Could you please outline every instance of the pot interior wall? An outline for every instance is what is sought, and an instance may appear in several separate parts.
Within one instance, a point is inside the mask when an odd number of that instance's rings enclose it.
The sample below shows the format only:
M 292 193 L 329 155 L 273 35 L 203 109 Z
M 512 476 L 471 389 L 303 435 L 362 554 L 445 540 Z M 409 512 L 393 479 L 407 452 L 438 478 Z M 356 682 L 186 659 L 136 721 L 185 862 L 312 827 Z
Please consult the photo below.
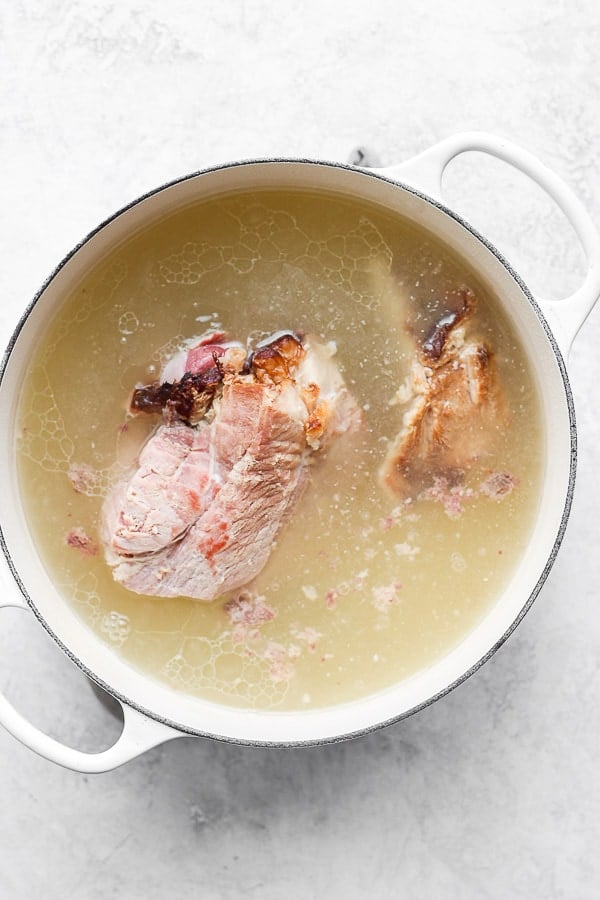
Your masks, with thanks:
M 565 524 L 572 486 L 573 430 L 570 397 L 561 362 L 539 316 L 516 277 L 489 247 L 451 214 L 414 193 L 372 174 L 321 164 L 271 161 L 234 165 L 194 176 L 142 199 L 99 229 L 59 268 L 38 297 L 18 333 L 4 371 L 0 392 L 0 491 L 9 501 L 2 510 L 2 530 L 10 555 L 36 613 L 56 639 L 88 673 L 117 696 L 153 716 L 189 731 L 251 742 L 282 743 L 324 740 L 360 731 L 404 714 L 441 693 L 480 662 L 514 625 L 539 588 L 556 551 Z M 509 585 L 477 628 L 435 665 L 396 686 L 365 699 L 337 707 L 298 713 L 242 712 L 189 697 L 141 675 L 96 638 L 54 588 L 38 556 L 28 530 L 18 490 L 14 438 L 19 391 L 31 356 L 48 320 L 84 273 L 134 232 L 199 199 L 234 190 L 264 187 L 322 189 L 375 202 L 429 230 L 461 256 L 501 301 L 507 315 L 524 340 L 541 400 L 546 437 L 546 473 L 534 537 Z

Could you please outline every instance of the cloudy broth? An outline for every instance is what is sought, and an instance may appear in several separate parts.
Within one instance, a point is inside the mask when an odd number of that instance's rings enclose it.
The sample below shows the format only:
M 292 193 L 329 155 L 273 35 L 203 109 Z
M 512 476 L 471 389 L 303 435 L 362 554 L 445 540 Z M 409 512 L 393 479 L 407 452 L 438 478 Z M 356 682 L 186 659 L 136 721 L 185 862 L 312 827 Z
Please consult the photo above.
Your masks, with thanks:
M 20 482 L 28 523 L 47 569 L 67 600 L 95 633 L 133 666 L 179 690 L 224 704 L 275 710 L 323 706 L 364 696 L 404 679 L 449 651 L 477 624 L 519 563 L 537 510 L 542 468 L 542 425 L 534 383 L 523 351 L 496 302 L 465 264 L 431 236 L 377 206 L 324 193 L 266 190 L 221 196 L 188 207 L 126 241 L 95 267 L 65 300 L 32 361 L 21 399 L 18 450 Z M 254 341 L 281 329 L 293 329 L 336 342 L 338 364 L 363 413 L 363 428 L 336 440 L 312 466 L 310 483 L 241 610 L 226 604 L 227 597 L 210 603 L 140 596 L 115 583 L 103 556 L 99 533 L 100 512 L 107 490 L 131 467 L 142 444 L 158 423 L 157 417 L 128 417 L 125 402 L 135 383 L 153 381 L 167 358 L 188 339 L 210 329 L 225 330 L 235 339 Z M 498 429 L 485 470 L 509 471 L 519 486 L 498 501 L 477 490 L 485 471 L 469 472 L 463 493 L 451 507 L 433 494 L 406 502 L 386 492 L 376 476 L 389 444 L 400 428 L 404 409 L 390 402 L 409 371 L 415 345 L 406 328 L 407 321 L 423 334 L 444 310 L 443 295 L 461 285 L 476 294 L 475 330 L 493 349 L 500 382 L 511 411 L 511 428 Z

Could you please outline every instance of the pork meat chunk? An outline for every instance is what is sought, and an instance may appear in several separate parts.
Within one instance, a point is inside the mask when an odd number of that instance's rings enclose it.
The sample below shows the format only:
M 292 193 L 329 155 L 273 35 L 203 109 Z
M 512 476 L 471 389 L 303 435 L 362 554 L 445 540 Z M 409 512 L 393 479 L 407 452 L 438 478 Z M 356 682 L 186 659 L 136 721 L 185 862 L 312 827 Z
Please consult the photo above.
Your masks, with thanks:
M 224 374 L 208 415 L 196 426 L 171 421 L 160 426 L 141 452 L 136 470 L 125 484 L 118 486 L 106 502 L 104 512 L 106 557 L 117 581 L 136 593 L 167 597 L 182 595 L 207 601 L 249 583 L 265 566 L 278 534 L 292 514 L 307 484 L 312 457 L 335 437 L 358 426 L 361 416 L 333 360 L 334 347 L 285 333 L 258 347 L 242 367 Z
M 398 393 L 397 399 L 407 405 L 401 429 L 390 445 L 380 471 L 380 477 L 385 486 L 401 497 L 414 497 L 436 477 L 443 477 L 450 484 L 459 484 L 473 464 L 485 458 L 493 441 L 495 432 L 507 424 L 507 410 L 498 382 L 492 350 L 485 341 L 468 333 L 475 302 L 473 294 L 467 290 L 458 292 L 458 303 L 441 316 L 427 335 L 415 343 L 415 354 L 410 375 Z

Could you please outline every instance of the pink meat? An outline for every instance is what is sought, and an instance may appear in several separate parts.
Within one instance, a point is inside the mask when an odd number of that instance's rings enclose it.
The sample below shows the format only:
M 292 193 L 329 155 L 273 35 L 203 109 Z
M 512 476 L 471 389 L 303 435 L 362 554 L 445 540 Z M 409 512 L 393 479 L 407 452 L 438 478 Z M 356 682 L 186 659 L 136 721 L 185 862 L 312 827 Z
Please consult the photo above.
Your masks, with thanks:
M 211 332 L 198 339 L 190 345 L 188 344 L 170 359 L 161 374 L 161 381 L 174 381 L 179 379 L 187 372 L 198 374 L 205 371 L 214 365 L 216 359 L 222 359 L 228 349 L 235 347 L 241 347 L 241 343 L 234 341 L 228 341 L 224 332 Z
M 179 538 L 197 519 L 211 501 L 219 487 L 219 474 L 211 464 L 209 427 L 204 423 L 196 429 L 177 423 L 170 426 L 162 425 L 147 442 L 140 454 L 137 469 L 130 479 L 119 483 L 108 499 L 104 509 L 104 534 L 109 536 L 110 549 L 116 553 L 128 556 L 149 554 L 160 550 Z
M 221 450 L 232 459 L 237 457 L 227 480 L 210 505 L 191 528 L 183 541 L 175 544 L 151 566 L 145 562 L 123 561 L 114 571 L 116 579 L 135 592 L 166 597 L 182 595 L 208 601 L 234 588 L 248 583 L 261 571 L 270 556 L 275 538 L 288 519 L 306 485 L 308 472 L 305 456 L 304 425 L 307 415 L 292 386 L 268 387 L 252 384 L 235 386 L 239 389 L 223 400 L 224 413 L 234 412 L 240 400 L 254 407 L 259 386 L 260 404 L 252 424 L 251 438 L 244 451 L 239 442 L 240 435 L 247 441 L 248 429 L 220 428 L 220 438 L 226 434 L 233 440 Z M 243 399 L 244 387 L 252 397 Z

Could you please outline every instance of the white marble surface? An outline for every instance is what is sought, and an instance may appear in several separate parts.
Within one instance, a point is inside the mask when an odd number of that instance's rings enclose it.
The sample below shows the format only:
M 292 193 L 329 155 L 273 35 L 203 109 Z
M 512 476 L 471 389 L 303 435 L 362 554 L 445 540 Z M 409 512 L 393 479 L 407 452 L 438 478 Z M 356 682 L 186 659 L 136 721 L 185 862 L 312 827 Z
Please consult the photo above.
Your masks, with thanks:
M 477 675 L 441 702 L 403 723 L 344 745 L 289 751 L 248 749 L 192 739 L 177 740 L 110 774 L 90 778 L 52 766 L 0 732 L 0 898 L 26 898 L 234 898 L 494 898 L 594 898 L 600 896 L 600 773 L 597 748 L 600 740 L 598 486 L 600 430 L 594 389 L 600 382 L 600 311 L 597 307 L 576 341 L 569 366 L 579 425 L 579 471 L 575 503 L 560 556 L 537 602 L 511 639 Z M 213 162 L 260 155 L 304 155 L 345 160 L 354 144 L 372 145 L 384 163 L 396 162 L 461 129 L 487 129 L 531 149 L 573 186 L 600 226 L 600 11 L 594 0 L 506 0 L 496 3 L 373 0 L 369 3 L 247 0 L 238 2 L 14 0 L 0 10 L 0 336 L 4 345 L 20 312 L 57 261 L 99 220 L 148 188 Z M 580 252 L 566 225 L 544 197 L 498 164 L 470 158 L 452 167 L 447 196 L 499 244 L 537 293 L 561 297 L 577 286 Z M 16 704 L 52 733 L 90 751 L 110 743 L 119 727 L 55 647 L 23 613 L 0 614 L 0 684 Z

